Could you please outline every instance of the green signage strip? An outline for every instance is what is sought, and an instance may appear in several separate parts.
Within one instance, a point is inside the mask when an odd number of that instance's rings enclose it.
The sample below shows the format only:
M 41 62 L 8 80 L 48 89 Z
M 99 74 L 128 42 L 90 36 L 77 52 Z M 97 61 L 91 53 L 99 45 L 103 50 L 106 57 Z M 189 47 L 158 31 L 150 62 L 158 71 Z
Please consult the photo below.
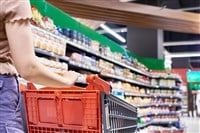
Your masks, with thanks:
M 200 71 L 189 71 L 191 72 L 187 72 L 187 76 L 188 88 L 192 90 L 200 90 Z
M 200 71 L 191 71 L 187 72 L 187 81 L 190 82 L 200 82 Z

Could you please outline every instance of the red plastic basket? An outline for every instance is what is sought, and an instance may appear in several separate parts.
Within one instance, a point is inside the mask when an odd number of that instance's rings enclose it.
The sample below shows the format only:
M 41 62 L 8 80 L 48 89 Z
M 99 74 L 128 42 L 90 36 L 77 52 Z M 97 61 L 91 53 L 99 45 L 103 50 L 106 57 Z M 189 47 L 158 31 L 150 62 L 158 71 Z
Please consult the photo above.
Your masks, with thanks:
M 24 92 L 26 107 L 27 118 L 28 126 L 29 133 L 102 133 L 101 125 L 102 121 L 101 119 L 100 90 L 81 90 L 77 87 L 71 87 L 72 90 L 61 89 L 63 88 L 57 89 L 47 88 L 39 90 L 34 90 L 34 86 L 29 84 L 30 89 Z
M 86 89 L 89 90 L 99 90 L 104 92 L 108 94 L 110 94 L 111 88 L 110 84 L 107 82 L 103 80 L 96 75 L 89 75 L 86 77 L 86 81 L 89 83 Z

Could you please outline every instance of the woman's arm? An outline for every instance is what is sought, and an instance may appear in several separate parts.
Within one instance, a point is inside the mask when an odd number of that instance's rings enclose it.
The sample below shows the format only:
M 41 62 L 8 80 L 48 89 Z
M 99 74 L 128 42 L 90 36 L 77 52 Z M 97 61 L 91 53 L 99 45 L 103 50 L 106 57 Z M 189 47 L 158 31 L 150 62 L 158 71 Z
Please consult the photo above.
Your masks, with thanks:
M 16 68 L 19 73 L 23 78 L 32 82 L 48 86 L 56 87 L 67 86 L 72 85 L 76 81 L 79 74 L 75 72 L 72 71 L 66 72 L 64 77 L 62 77 L 52 72 L 47 68 L 38 62 L 35 55 L 32 37 L 32 33 L 29 20 L 19 20 L 12 22 L 8 22 L 4 25 L 6 25 L 6 32 L 8 39 L 12 57 L 13 61 L 14 59 L 14 64 Z

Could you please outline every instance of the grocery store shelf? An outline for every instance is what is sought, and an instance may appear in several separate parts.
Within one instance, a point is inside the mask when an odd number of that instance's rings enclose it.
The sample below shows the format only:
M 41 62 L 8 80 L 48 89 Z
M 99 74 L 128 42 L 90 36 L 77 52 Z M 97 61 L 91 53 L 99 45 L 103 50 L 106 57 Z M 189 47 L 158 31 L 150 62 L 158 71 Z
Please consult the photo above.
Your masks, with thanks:
M 68 39 L 67 42 L 67 47 L 70 47 L 71 46 L 83 51 L 91 54 L 96 56 L 100 58 L 101 56 L 99 52 L 95 51 L 88 47 L 82 45 L 75 42 L 73 42 L 73 41 Z
M 138 123 L 137 128 L 141 129 L 139 128 L 143 128 L 152 124 L 152 121 L 148 121 L 150 122 L 147 122 L 143 124 L 139 124 Z
M 169 79 L 176 80 L 176 81 L 181 83 L 183 81 L 179 78 L 178 78 L 170 76 L 156 76 L 152 75 L 149 77 L 157 79 Z
M 142 124 L 138 124 L 137 128 L 138 126 L 138 129 L 140 129 L 150 125 L 160 125 L 173 124 L 179 122 L 178 120 L 172 121 L 166 121 L 168 120 L 164 121 L 159 121 L 155 120 L 157 121 L 153 120 L 151 121 L 150 121 L 146 123 Z
M 179 122 L 179 120 L 169 121 L 165 120 L 167 121 L 163 121 L 153 120 L 151 124 L 153 124 L 158 125 L 156 124 L 160 125 L 173 124 Z
M 104 74 L 99 75 L 103 78 L 109 78 L 118 80 L 126 82 L 137 85 L 145 87 L 152 88 L 153 86 L 143 83 L 138 82 L 138 81 L 127 79 L 125 77 L 115 76 L 117 75 L 105 74 L 107 75 Z
M 78 69 L 82 69 L 92 72 L 96 74 L 99 74 L 100 72 L 100 70 L 96 68 L 92 68 L 92 66 L 87 66 L 83 64 L 77 63 L 73 61 L 69 61 L 69 67 L 72 67 L 73 69 L 78 68 Z
M 159 88 L 166 89 L 179 90 L 180 90 L 180 87 L 176 86 L 159 86 Z
M 93 72 L 97 74 L 100 74 L 100 70 L 97 68 L 93 68 L 88 66 L 84 66 L 83 64 L 76 63 L 69 60 L 69 57 L 57 55 L 55 53 L 44 50 L 37 48 L 35 48 L 35 52 L 41 54 L 52 57 L 55 57 L 63 61 L 68 62 L 69 62 L 69 65 L 76 67 Z M 142 83 L 138 81 L 127 79 L 126 78 L 114 75 L 106 74 L 108 75 L 101 74 L 100 76 L 104 78 L 110 78 L 115 79 L 137 85 L 150 88 L 157 88 L 168 89 L 172 89 L 179 90 L 179 87 L 177 86 L 171 87 L 163 86 L 151 85 L 143 83 Z M 94 54 L 100 56 L 98 53 L 95 53 L 91 52 Z M 84 49 L 87 50 L 89 52 L 90 52 L 92 51 L 88 49 Z M 80 45 L 76 46 L 79 47 L 83 47 Z M 77 44 L 72 42 L 74 44 L 72 45 L 77 45 Z M 159 97 L 161 97 L 160 95 Z
M 123 77 L 113 75 L 109 74 L 101 74 L 99 75 L 103 78 L 109 78 L 116 79 L 121 81 L 125 81 L 125 78 Z
M 167 89 L 178 90 L 181 89 L 177 86 L 172 87 L 162 86 L 148 85 L 150 84 L 141 83 L 141 82 L 129 79 L 126 79 L 126 78 L 114 75 L 108 74 L 104 75 L 106 74 L 101 74 L 99 75 L 103 78 L 107 78 L 114 79 L 122 81 L 136 85 L 140 86 L 154 89 L 156 88 L 159 89 L 157 88 L 163 89 Z
M 82 64 L 71 61 L 70 61 L 69 57 L 65 56 L 56 55 L 55 53 L 44 50 L 37 48 L 35 48 L 35 52 L 41 54 L 51 57 L 55 57 L 63 61 L 68 62 L 70 63 L 68 64 L 72 67 L 77 68 L 75 67 L 82 69 L 92 72 L 96 74 L 99 74 L 100 72 L 101 71 L 97 68 L 92 68 L 92 66 L 89 66 L 91 67 Z
M 56 56 L 61 60 L 67 62 L 69 61 L 69 57 L 65 56 Z
M 37 26 L 33 25 L 31 25 L 31 28 L 36 29 L 38 31 L 44 32 L 43 33 L 54 37 L 55 38 L 66 41 L 66 37 L 58 33 L 58 35 L 54 34 L 56 33 L 52 33 L 49 31 L 47 31 Z
M 92 54 L 100 58 L 108 61 L 120 66 L 128 69 L 136 73 L 152 78 L 157 78 L 170 79 L 174 79 L 180 82 L 183 82 L 178 78 L 177 78 L 169 76 L 154 76 L 152 75 L 148 72 L 144 72 L 138 69 L 133 67 L 120 62 L 114 59 L 109 58 L 95 51 L 94 51 L 91 49 L 80 44 L 78 44 L 70 40 L 67 40 L 67 44 L 85 52 Z M 155 87 L 157 86 L 152 86 Z M 145 84 L 144 86 L 146 86 Z
M 63 61 L 68 62 L 69 60 L 70 59 L 66 56 L 61 56 L 56 54 L 52 52 L 49 52 L 49 51 L 38 48 L 35 48 L 35 52 L 39 54 L 45 55 L 51 57 L 55 57 L 62 60 Z
M 125 79 L 125 81 L 133 84 L 145 87 L 152 88 L 153 87 L 154 88 L 158 88 L 156 86 L 152 86 L 149 84 L 142 83 L 138 81 L 127 79 Z
M 164 112 L 154 113 L 150 113 L 143 115 L 139 115 L 138 118 L 143 117 L 150 116 L 163 115 L 173 115 L 180 114 L 182 112 L 180 111 L 173 111 L 169 112 Z
M 78 48 L 78 49 L 83 51 L 94 55 L 102 59 L 106 60 L 122 67 L 132 70 L 132 71 L 142 75 L 148 76 L 149 78 L 150 74 L 148 72 L 144 72 L 138 69 L 125 64 L 118 61 L 114 59 L 109 58 L 105 56 L 104 56 L 97 52 L 92 50 L 92 49 L 86 47 L 82 45 L 76 43 L 70 40 L 67 40 L 67 45 L 68 45 Z
M 52 33 L 44 30 L 40 28 L 33 25 L 32 26 L 32 27 L 45 33 L 46 34 L 48 34 L 56 38 L 62 39 L 66 42 L 68 46 L 72 46 L 88 53 L 95 55 L 95 56 L 103 59 L 118 65 L 122 67 L 126 68 L 134 72 L 139 74 L 144 75 L 151 78 L 157 78 L 172 79 L 181 80 L 179 79 L 174 77 L 168 76 L 154 76 L 148 72 L 145 72 L 131 66 L 127 65 L 124 63 L 118 61 L 114 59 L 106 57 L 107 56 L 102 55 L 98 52 L 93 50 L 88 47 L 82 45 L 74 42 L 71 40 L 67 39 L 63 37 Z M 68 59 L 67 59 L 62 56 L 56 55 L 55 53 L 40 49 L 36 48 L 35 51 L 38 53 L 46 55 L 52 57 L 56 57 L 65 61 L 68 61 Z M 143 84 L 141 85 L 146 86 L 146 84 Z M 156 86 L 151 86 L 154 87 L 156 88 Z M 172 88 L 174 88 L 173 86 Z
M 183 105 L 181 104 L 166 104 L 157 103 L 153 104 L 141 105 L 136 106 L 139 108 L 152 107 L 166 106 L 170 107 L 175 106 L 181 107 Z
M 129 96 L 140 97 L 152 97 L 157 98 L 155 97 L 164 98 L 173 98 L 182 99 L 182 97 L 178 95 L 165 95 L 151 94 L 138 94 L 130 92 L 125 92 L 125 95 Z
M 174 129 L 174 128 L 169 128 L 169 129 L 159 130 L 159 129 L 153 131 L 155 133 L 192 133 L 192 132 L 184 132 L 184 129 L 178 129 L 176 128 Z M 197 133 L 196 131 L 195 133 Z M 194 133 L 194 132 L 193 132 Z

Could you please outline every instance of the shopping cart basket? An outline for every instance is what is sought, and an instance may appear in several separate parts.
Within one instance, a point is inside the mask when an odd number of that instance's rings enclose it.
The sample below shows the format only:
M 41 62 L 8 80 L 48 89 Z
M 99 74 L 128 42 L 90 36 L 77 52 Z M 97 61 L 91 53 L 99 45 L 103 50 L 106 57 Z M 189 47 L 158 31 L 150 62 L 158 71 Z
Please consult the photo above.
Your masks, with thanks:
M 110 85 L 95 75 L 91 76 L 87 76 L 87 80 L 88 84 L 86 88 L 82 88 L 74 86 L 67 88 L 55 88 L 47 87 L 37 90 L 34 85 L 29 83 L 27 86 L 29 89 L 23 92 L 25 101 L 26 114 L 27 120 L 28 129 L 29 133 L 134 133 L 136 129 L 136 120 L 137 112 L 136 108 L 130 105 L 124 101 L 116 97 L 109 94 L 110 90 Z

